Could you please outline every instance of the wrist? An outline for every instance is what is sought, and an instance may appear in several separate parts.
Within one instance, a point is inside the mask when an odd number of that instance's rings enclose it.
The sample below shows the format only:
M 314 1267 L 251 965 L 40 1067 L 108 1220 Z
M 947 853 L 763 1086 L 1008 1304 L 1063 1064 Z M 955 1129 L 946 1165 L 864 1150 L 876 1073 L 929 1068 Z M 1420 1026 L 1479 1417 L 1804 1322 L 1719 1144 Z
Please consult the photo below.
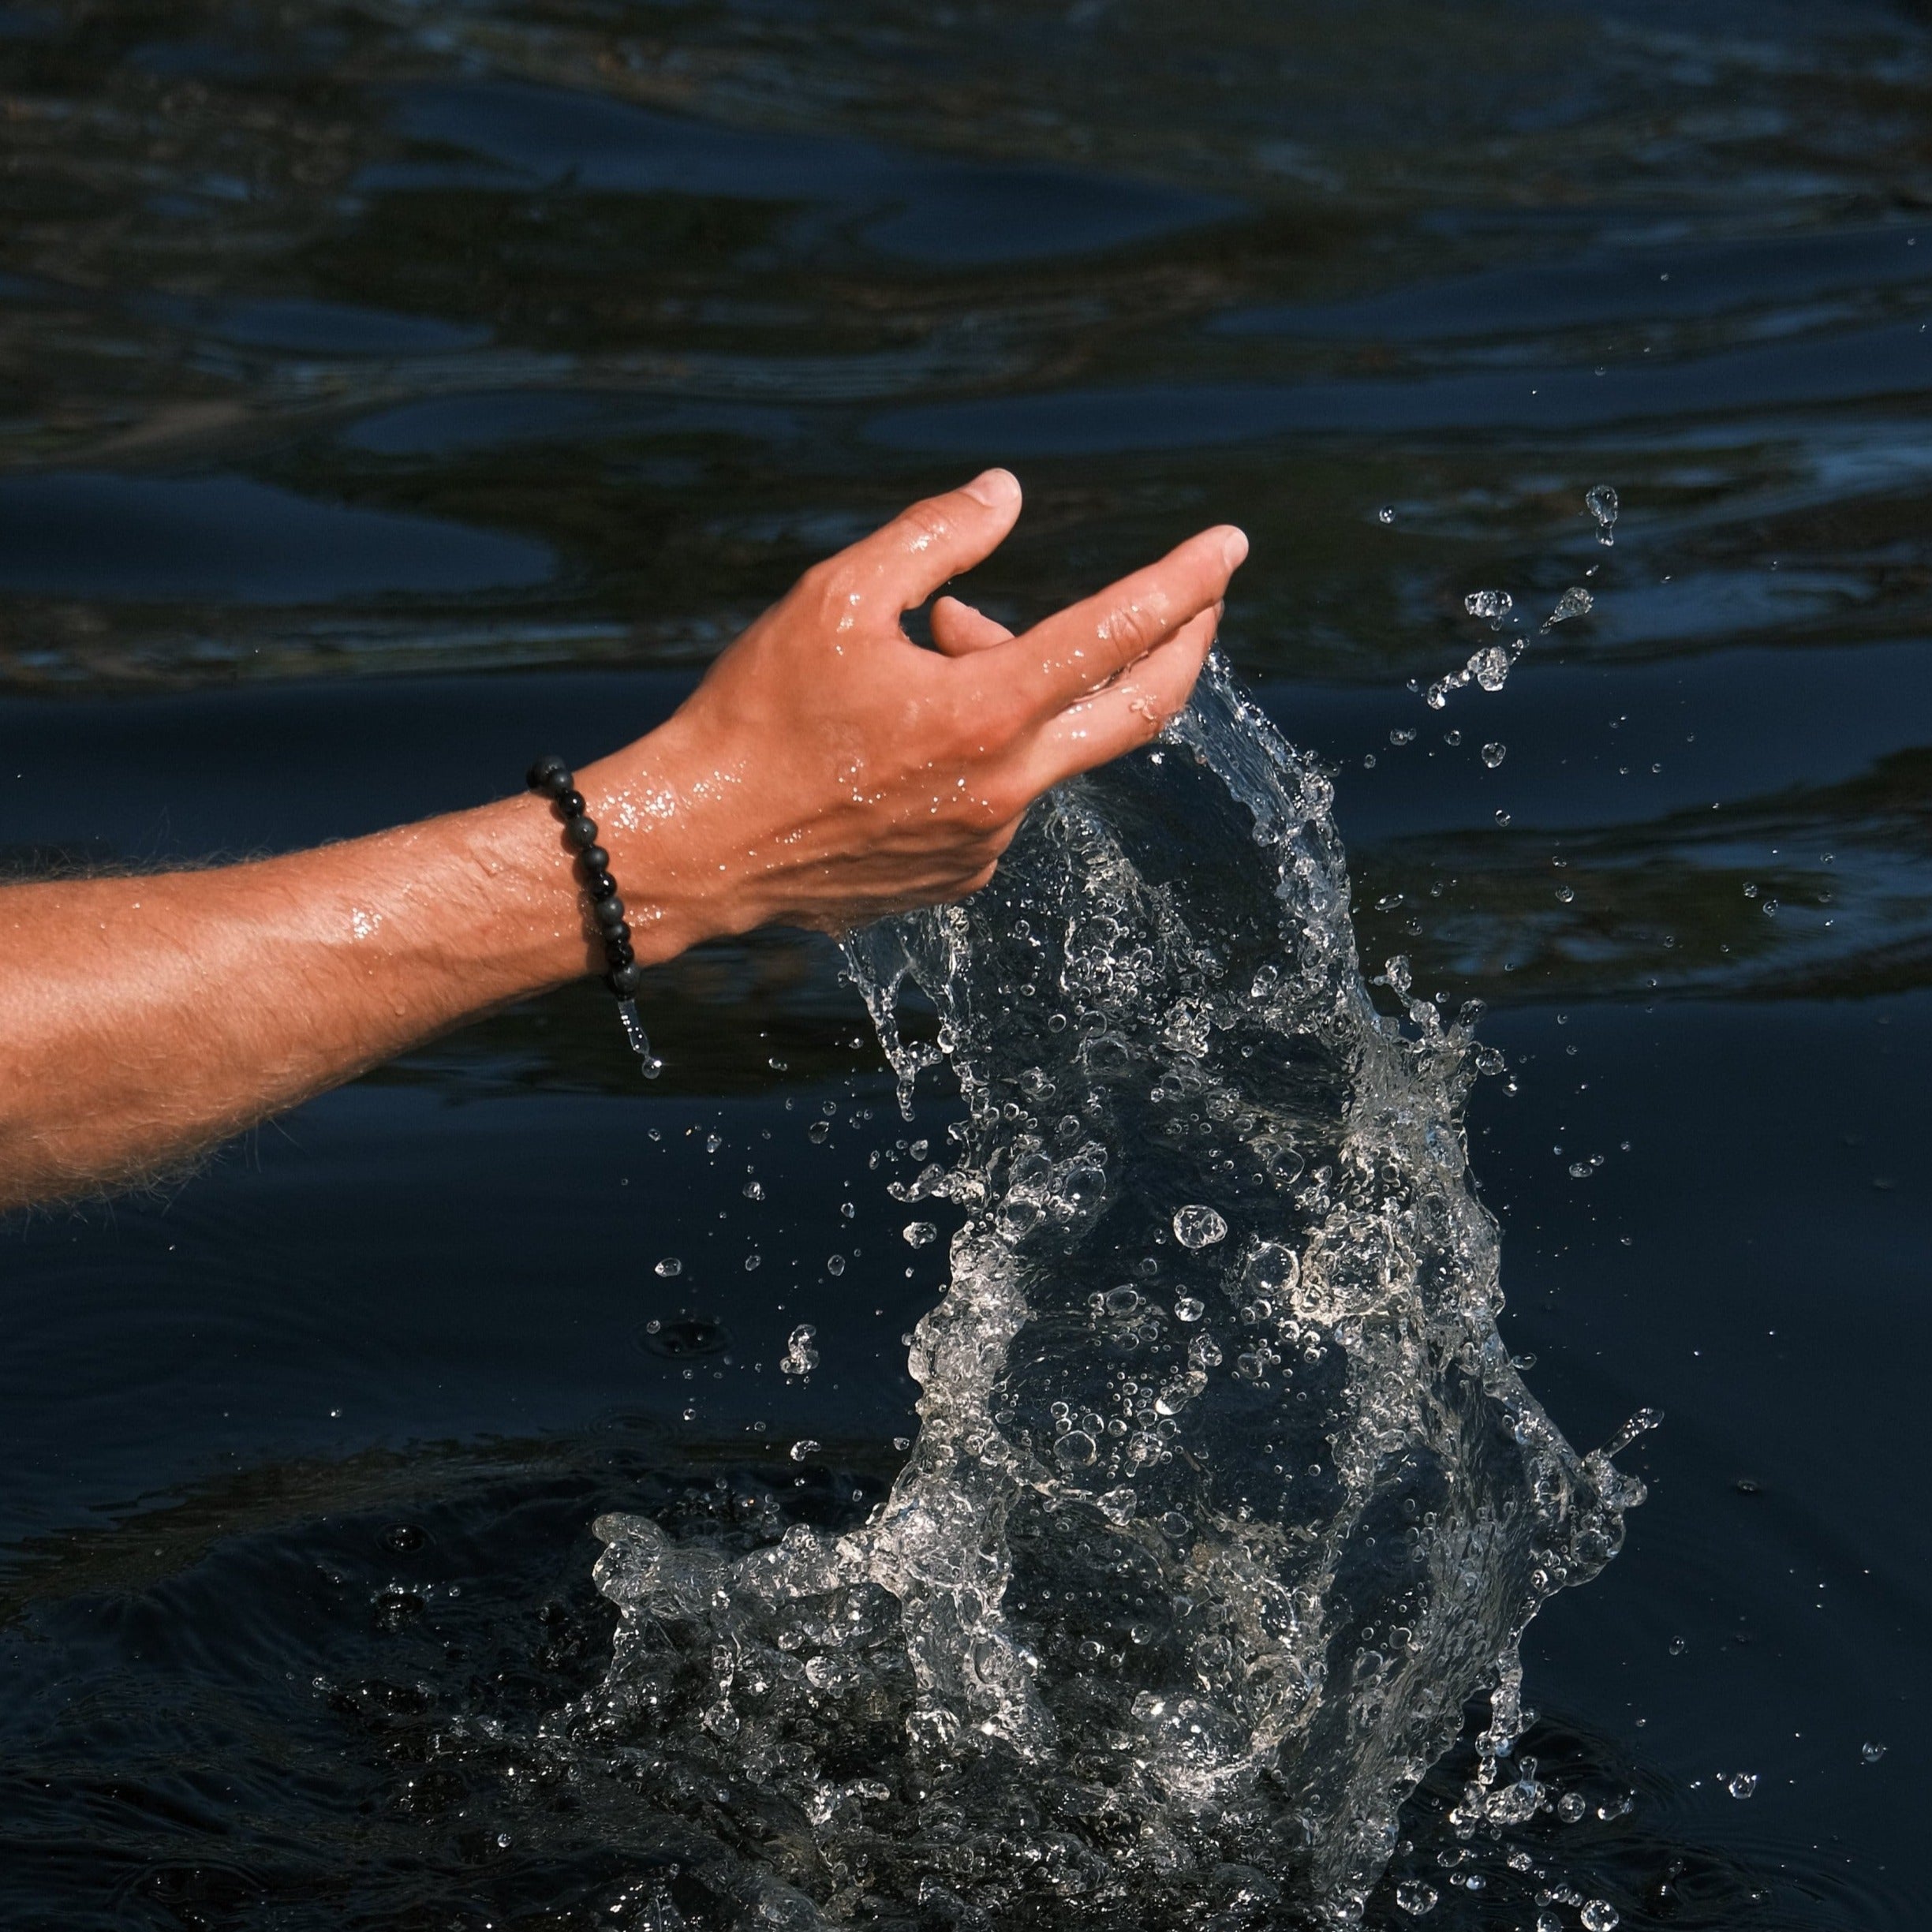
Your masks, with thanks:
M 585 768 L 576 778 L 625 906 L 633 948 L 641 966 L 661 963 L 708 940 L 746 930 L 759 919 L 740 902 L 742 869 L 714 835 L 723 799 L 735 786 L 731 774 L 701 770 L 672 721 L 623 750 Z

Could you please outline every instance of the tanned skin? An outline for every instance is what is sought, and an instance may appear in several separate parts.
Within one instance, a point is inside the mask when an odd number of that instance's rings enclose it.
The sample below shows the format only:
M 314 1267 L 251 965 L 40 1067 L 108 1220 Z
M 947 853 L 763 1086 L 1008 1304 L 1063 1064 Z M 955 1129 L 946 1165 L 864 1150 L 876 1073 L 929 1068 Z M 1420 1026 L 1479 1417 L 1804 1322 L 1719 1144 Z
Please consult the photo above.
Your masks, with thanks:
M 965 896 L 987 882 L 1030 803 L 1052 785 L 1150 739 L 1186 703 L 1213 642 L 1224 592 L 1248 545 L 1230 526 L 1202 532 L 1154 564 L 1016 636 L 955 599 L 940 597 L 929 613 L 936 652 L 913 644 L 900 618 L 998 547 L 1019 514 L 1020 488 L 1000 469 L 914 506 L 875 534 L 812 570 L 724 652 L 687 702 L 659 729 L 577 774 L 626 902 L 639 963 L 660 962 L 704 940 L 776 922 L 837 932 L 891 910 Z M 19 884 L 0 889 L 0 1208 L 111 1188 L 167 1171 L 224 1138 L 488 1011 L 604 969 L 567 844 L 548 801 L 528 794 L 372 836 L 259 862 L 177 873 Z

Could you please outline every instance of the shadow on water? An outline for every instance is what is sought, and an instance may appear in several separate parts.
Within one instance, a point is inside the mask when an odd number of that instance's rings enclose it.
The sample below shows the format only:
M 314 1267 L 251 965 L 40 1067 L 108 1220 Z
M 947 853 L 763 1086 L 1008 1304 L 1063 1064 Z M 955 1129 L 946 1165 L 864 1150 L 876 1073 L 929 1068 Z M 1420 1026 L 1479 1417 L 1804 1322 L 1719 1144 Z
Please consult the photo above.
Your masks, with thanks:
M 1905 1928 L 1929 1908 L 1917 1809 L 1932 1571 L 1901 1451 L 1921 1400 L 1932 966 L 1926 621 L 1932 592 L 1932 22 L 1902 2 L 1228 6 L 1198 21 L 1145 0 L 902 4 L 148 6 L 0 9 L 8 155 L 0 251 L 0 868 L 12 873 L 287 848 L 500 792 L 540 749 L 587 755 L 664 716 L 707 660 L 805 562 L 982 459 L 1021 467 L 1030 512 L 973 594 L 1022 621 L 1208 521 L 1239 520 L 1254 538 L 1226 640 L 1273 719 L 1333 773 L 1363 959 L 1407 955 L 1422 997 L 1489 1001 L 1482 1037 L 1508 1063 L 1471 1101 L 1471 1168 L 1501 1227 L 1505 1332 L 1528 1383 L 1574 1440 L 1599 1442 L 1645 1404 L 1668 1417 L 1627 1458 L 1651 1487 L 1621 1559 L 1530 1629 L 1524 1741 L 1553 1800 L 1499 1851 L 1451 1820 L 1474 1762 L 1460 1746 L 1412 1797 L 1370 1923 L 1571 1929 L 1597 1899 L 1632 1926 Z M 904 1336 L 943 1285 L 944 1244 L 909 1249 L 886 1183 L 912 1179 L 959 1112 L 934 1087 L 902 1122 L 861 1003 L 823 942 L 772 933 L 665 968 L 645 1001 L 667 1073 L 641 1090 L 596 1000 L 572 992 L 498 1016 L 267 1128 L 171 1191 L 6 1228 L 0 1549 L 0 1919 L 20 1926 L 704 1926 L 719 1913 L 679 1814 L 546 1741 L 553 1713 L 602 1681 L 614 1620 L 591 1583 L 592 1519 L 616 1511 L 754 1546 L 794 1521 L 844 1528 L 890 1487 L 913 1427 Z M 1507 589 L 1529 645 L 1501 689 L 1422 693 L 1497 637 L 1464 600 Z M 807 1387 L 778 1366 L 801 1321 L 824 1358 Z M 1605 548 L 1583 499 L 1608 481 L 1624 509 Z M 1588 583 L 1593 611 L 1538 632 L 1566 589 Z

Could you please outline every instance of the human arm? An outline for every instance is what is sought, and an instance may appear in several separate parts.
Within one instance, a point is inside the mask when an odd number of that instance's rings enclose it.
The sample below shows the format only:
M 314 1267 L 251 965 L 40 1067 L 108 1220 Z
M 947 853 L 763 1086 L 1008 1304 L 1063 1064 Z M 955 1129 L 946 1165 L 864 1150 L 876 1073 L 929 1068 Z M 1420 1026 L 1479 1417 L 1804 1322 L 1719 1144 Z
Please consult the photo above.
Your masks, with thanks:
M 689 700 L 658 731 L 577 772 L 626 905 L 637 959 L 648 966 L 705 940 L 778 921 L 835 931 L 899 907 L 962 895 L 985 883 L 1030 801 L 1061 779 L 1145 741 L 1183 704 L 1213 640 L 1220 598 L 1246 545 L 1235 531 L 1205 532 L 1155 565 L 1015 637 L 950 599 L 933 607 L 934 652 L 911 644 L 899 618 L 997 546 L 1018 514 L 1018 486 L 1001 471 L 924 504 L 813 571 L 725 652 Z M 0 1207 L 136 1180 L 477 1015 L 602 967 L 566 840 L 546 801 L 528 794 L 370 837 L 250 864 L 189 872 L 22 884 L 0 889 Z

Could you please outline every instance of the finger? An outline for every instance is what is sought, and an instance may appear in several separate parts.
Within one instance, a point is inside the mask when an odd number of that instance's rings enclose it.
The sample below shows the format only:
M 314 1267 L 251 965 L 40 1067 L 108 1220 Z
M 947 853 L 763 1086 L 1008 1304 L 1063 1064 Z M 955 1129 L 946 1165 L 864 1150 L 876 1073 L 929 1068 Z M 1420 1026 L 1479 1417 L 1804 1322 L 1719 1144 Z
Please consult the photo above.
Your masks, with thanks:
M 1009 533 L 1021 510 L 1021 486 L 1008 471 L 995 468 L 962 488 L 915 503 L 876 533 L 831 559 L 830 571 L 848 597 L 889 608 L 894 615 L 920 605 L 950 578 L 983 561 Z
M 1220 612 L 1218 605 L 1196 615 L 1112 684 L 1066 708 L 1041 731 L 1027 753 L 1026 785 L 1036 797 L 1068 776 L 1097 767 L 1153 738 L 1185 708 L 1216 639 Z
M 944 596 L 935 601 L 930 611 L 930 627 L 934 644 L 940 652 L 950 656 L 964 656 L 1011 640 L 1014 633 L 1006 627 L 955 597 Z
M 1222 526 L 1198 533 L 1157 562 L 1050 618 L 1006 645 L 980 654 L 988 684 L 1029 693 L 1037 716 L 1049 717 L 1134 663 L 1221 599 L 1233 572 L 1247 555 L 1247 539 L 1234 526 Z

